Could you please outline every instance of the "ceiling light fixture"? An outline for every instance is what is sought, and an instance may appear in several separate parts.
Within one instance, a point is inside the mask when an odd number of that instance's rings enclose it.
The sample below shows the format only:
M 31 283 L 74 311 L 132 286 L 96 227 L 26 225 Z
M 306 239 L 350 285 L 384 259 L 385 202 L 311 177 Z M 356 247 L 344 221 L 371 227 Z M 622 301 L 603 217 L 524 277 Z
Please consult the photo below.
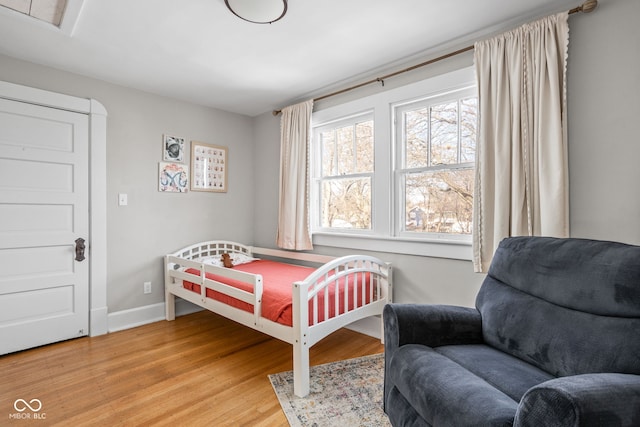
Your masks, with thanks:
M 225 4 L 232 13 L 238 17 L 246 21 L 259 24 L 270 24 L 279 20 L 286 14 L 288 5 L 286 0 L 225 0 Z

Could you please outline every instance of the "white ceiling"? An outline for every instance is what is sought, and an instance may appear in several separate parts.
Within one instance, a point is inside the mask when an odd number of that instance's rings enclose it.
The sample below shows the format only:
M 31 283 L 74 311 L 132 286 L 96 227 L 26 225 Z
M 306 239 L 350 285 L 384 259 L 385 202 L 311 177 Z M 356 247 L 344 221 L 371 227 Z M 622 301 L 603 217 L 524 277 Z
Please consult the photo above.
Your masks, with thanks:
M 371 77 L 378 71 L 420 62 L 430 57 L 468 44 L 493 32 L 507 30 L 535 18 L 581 5 L 577 0 L 289 0 L 288 14 L 275 24 L 259 25 L 242 21 L 227 10 L 223 0 L 68 0 L 69 17 L 63 17 L 61 29 L 0 6 L 0 53 L 21 59 L 130 87 L 228 111 L 254 116 Z

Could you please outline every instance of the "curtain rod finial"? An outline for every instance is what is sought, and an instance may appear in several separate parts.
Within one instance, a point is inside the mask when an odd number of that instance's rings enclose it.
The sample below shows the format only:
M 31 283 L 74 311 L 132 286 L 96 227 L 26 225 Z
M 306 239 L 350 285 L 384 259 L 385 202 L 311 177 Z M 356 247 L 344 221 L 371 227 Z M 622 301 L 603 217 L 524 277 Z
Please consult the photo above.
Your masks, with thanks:
M 281 110 L 273 110 L 272 113 L 273 116 L 276 116 L 280 114 L 281 112 Z
M 591 12 L 597 8 L 598 2 L 597 0 L 588 0 L 582 4 L 582 12 L 587 13 Z

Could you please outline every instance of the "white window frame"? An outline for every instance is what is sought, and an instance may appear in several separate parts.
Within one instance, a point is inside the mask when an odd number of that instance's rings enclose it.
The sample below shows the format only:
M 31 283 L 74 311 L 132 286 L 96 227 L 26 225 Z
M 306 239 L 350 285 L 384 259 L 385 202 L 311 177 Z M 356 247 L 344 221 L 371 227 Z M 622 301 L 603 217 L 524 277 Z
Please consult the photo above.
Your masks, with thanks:
M 312 125 L 313 129 L 341 120 L 372 112 L 374 123 L 374 173 L 372 187 L 372 230 L 351 230 L 319 229 L 317 220 L 319 204 L 316 187 L 312 180 L 311 192 L 312 237 L 314 245 L 346 248 L 350 249 L 467 260 L 472 260 L 471 240 L 458 240 L 447 238 L 402 235 L 398 234 L 398 185 L 394 170 L 398 163 L 395 143 L 394 106 L 406 104 L 438 94 L 447 93 L 475 86 L 476 82 L 474 67 L 468 67 L 434 77 L 317 111 L 312 114 Z M 317 144 L 312 140 L 311 162 L 312 179 L 317 176 Z

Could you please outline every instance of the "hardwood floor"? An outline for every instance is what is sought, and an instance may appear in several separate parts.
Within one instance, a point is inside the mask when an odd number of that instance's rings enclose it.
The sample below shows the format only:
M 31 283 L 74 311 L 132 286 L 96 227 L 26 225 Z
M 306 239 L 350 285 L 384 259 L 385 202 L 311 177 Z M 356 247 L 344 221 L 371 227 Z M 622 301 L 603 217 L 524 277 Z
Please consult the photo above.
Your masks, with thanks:
M 91 338 L 86 337 L 7 355 L 0 357 L 0 425 L 39 426 L 258 426 L 288 426 L 267 375 L 292 369 L 292 353 L 290 345 L 206 311 L 201 312 L 181 317 L 172 322 L 162 321 L 136 328 Z M 310 348 L 311 365 L 383 352 L 383 347 L 379 340 L 343 328 Z M 28 410 L 20 413 L 13 407 L 17 399 L 38 399 L 43 406 L 35 415 Z

